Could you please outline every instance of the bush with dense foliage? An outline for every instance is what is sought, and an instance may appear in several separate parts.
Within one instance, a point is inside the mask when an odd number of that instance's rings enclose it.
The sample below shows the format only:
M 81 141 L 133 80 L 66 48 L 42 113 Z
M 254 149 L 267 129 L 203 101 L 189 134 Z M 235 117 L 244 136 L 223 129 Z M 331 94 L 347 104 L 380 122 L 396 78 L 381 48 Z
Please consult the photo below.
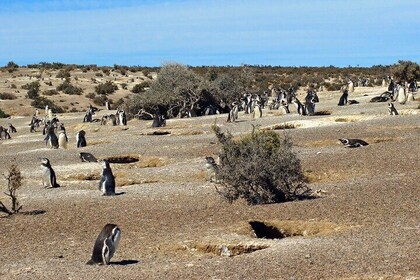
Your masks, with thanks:
M 248 204 L 262 204 L 288 201 L 307 198 L 311 196 L 311 190 L 305 183 L 300 161 L 292 149 L 292 142 L 287 136 L 283 138 L 273 131 L 254 131 L 250 134 L 242 137 L 238 140 L 234 140 L 231 134 L 227 133 L 222 133 L 218 126 L 213 126 L 213 129 L 221 145 L 220 158 L 220 163 L 217 176 L 222 186 L 218 188 L 218 192 L 226 199 L 231 202 L 237 199 L 242 198 L 246 200 Z
M 48 108 L 52 110 L 55 113 L 64 113 L 65 110 L 59 106 L 58 106 L 51 100 L 45 97 L 37 97 L 31 102 L 31 106 L 36 107 L 34 108 L 44 109 L 47 104 L 48 106 Z
M 27 98 L 34 99 L 38 97 L 39 97 L 40 84 L 38 81 L 34 81 L 36 82 L 29 83 L 22 86 L 22 89 L 27 89 Z
M 57 86 L 56 90 L 61 91 L 62 91 L 66 94 L 71 95 L 80 95 L 83 93 L 83 89 L 79 87 L 73 85 L 68 81 L 66 80 L 61 84 Z
M 60 94 L 59 93 L 58 91 L 54 89 L 49 89 L 51 90 L 46 90 L 42 92 L 42 95 L 51 96 Z
M 1 108 L 0 110 L 0 118 L 7 118 L 11 115 L 6 114 Z
M 118 86 L 112 82 L 111 81 L 107 81 L 104 83 L 102 83 L 96 86 L 95 88 L 95 92 L 99 95 L 108 95 L 114 93 L 117 89 L 118 91 Z
M 150 83 L 145 81 L 144 81 L 140 83 L 135 85 L 132 89 L 131 92 L 136 93 L 140 93 L 145 92 L 145 88 L 148 87 L 150 87 Z
M 399 62 L 391 67 L 391 71 L 394 79 L 397 81 L 403 81 L 410 82 L 414 80 L 418 80 L 420 77 L 420 65 L 414 62 L 400 60 Z

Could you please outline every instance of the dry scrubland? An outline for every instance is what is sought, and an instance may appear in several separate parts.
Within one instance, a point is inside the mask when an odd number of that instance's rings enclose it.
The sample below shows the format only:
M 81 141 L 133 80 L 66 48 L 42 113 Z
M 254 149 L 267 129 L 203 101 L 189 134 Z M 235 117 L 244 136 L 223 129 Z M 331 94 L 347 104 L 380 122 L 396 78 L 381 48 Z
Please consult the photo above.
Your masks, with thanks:
M 166 128 L 156 129 L 171 132 L 167 135 L 152 135 L 151 121 L 130 120 L 127 127 L 101 126 L 97 123 L 82 124 L 83 113 L 59 114 L 59 119 L 65 124 L 70 141 L 68 150 L 46 148 L 41 133 L 29 133 L 29 117 L 14 117 L 0 120 L 0 126 L 12 122 L 19 131 L 10 140 L 0 141 L 1 166 L 0 172 L 4 173 L 14 158 L 19 165 L 25 179 L 19 194 L 25 211 L 44 210 L 44 215 L 15 215 L 9 218 L 0 218 L 0 278 L 5 279 L 318 279 L 414 279 L 420 277 L 420 224 L 419 144 L 420 124 L 418 101 L 396 106 L 401 116 L 388 116 L 386 103 L 367 103 L 372 97 L 383 92 L 384 88 L 357 88 L 349 97 L 360 101 L 359 105 L 337 107 L 340 92 L 319 92 L 320 102 L 316 108 L 331 115 L 304 117 L 295 114 L 283 115 L 276 111 L 265 110 L 263 119 L 251 121 L 249 117 L 241 114 L 237 123 L 227 125 L 225 115 L 169 120 Z M 253 125 L 291 135 L 311 187 L 320 195 L 318 199 L 267 205 L 249 206 L 241 200 L 230 205 L 216 193 L 214 185 L 206 182 L 205 156 L 217 156 L 218 146 L 210 126 L 215 123 L 237 135 L 249 132 Z M 89 266 L 84 264 L 89 260 L 95 238 L 105 223 L 117 223 L 122 231 L 121 243 L 110 266 Z M 90 152 L 99 158 L 130 157 L 139 160 L 128 164 L 111 164 L 117 180 L 117 197 L 103 197 L 97 189 L 101 166 L 96 163 L 81 163 L 77 155 L 82 151 Z M 45 190 L 41 185 L 39 161 L 40 156 L 50 158 L 62 188 Z M 28 115 L 34 112 L 23 98 L 2 102 L 1 107 L 13 114 Z M 257 239 L 249 223 L 275 228 L 285 236 L 280 239 Z M 342 137 L 361 138 L 369 142 L 369 146 L 356 149 L 344 149 L 337 139 Z M 88 147 L 76 149 L 75 135 L 81 128 L 87 132 Z M 86 108 L 88 100 L 83 97 L 68 96 L 79 108 Z M 102 110 L 95 117 L 110 113 Z M 120 90 L 113 97 L 125 94 Z M 295 129 L 281 130 L 284 126 Z M 27 91 L 20 89 L 22 97 Z M 228 250 L 231 256 L 223 256 Z

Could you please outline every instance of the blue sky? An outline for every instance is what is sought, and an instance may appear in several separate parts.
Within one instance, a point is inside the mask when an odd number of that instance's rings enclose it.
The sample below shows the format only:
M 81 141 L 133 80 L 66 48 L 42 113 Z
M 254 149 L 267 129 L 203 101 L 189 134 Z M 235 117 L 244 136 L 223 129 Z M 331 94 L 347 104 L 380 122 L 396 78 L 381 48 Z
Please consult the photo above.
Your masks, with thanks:
M 416 0 L 387 1 L 369 0 L 299 0 L 289 1 L 260 0 L 256 1 L 242 0 L 206 0 L 142 1 L 124 0 L 120 1 L 102 0 L 0 0 L 0 67 L 12 60 L 20 65 L 42 62 L 57 62 L 81 64 L 158 66 L 165 62 L 177 62 L 190 65 L 235 65 L 248 64 L 294 66 L 357 66 L 364 66 L 392 64 L 401 59 L 420 62 L 420 3 Z

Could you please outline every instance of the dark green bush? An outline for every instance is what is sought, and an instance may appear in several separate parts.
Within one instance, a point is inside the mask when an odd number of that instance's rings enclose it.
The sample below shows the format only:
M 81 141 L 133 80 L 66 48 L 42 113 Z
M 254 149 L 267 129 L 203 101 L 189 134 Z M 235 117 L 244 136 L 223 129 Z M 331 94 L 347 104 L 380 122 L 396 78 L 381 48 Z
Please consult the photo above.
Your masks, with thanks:
M 117 89 L 118 91 L 118 86 L 114 84 L 114 83 L 110 81 L 106 81 L 105 83 L 102 83 L 96 86 L 95 88 L 95 92 L 99 95 L 106 95 L 114 93 Z
M 145 81 L 143 82 L 139 83 L 141 84 L 136 84 L 131 91 L 134 93 L 139 93 L 144 92 L 146 87 L 150 87 L 150 83 Z
M 3 100 L 12 100 L 17 99 L 16 95 L 12 93 L 0 93 L 0 99 Z
M 73 86 L 70 82 L 66 80 L 56 88 L 58 91 L 62 91 L 66 94 L 71 95 L 80 95 L 83 93 L 83 89 L 79 87 L 75 86 Z
M 86 93 L 85 97 L 90 99 L 94 99 L 96 97 L 95 93 L 92 92 L 87 94 Z
M 242 198 L 246 200 L 248 204 L 262 204 L 288 201 L 307 198 L 311 196 L 311 189 L 307 187 L 304 181 L 304 177 L 299 159 L 292 149 L 292 141 L 287 137 L 283 138 L 273 131 L 254 131 L 238 140 L 233 140 L 232 135 L 228 133 L 222 133 L 219 127 L 214 126 L 213 129 L 221 145 L 220 160 L 220 164 L 217 176 L 223 186 L 217 190 L 224 198 L 231 202 L 237 199 Z
M 60 94 L 59 93 L 58 91 L 54 89 L 49 89 L 51 90 L 47 90 L 43 92 L 42 91 L 42 95 L 51 96 Z
M 92 99 L 93 103 L 99 106 L 103 106 L 105 105 L 105 101 L 108 100 L 107 96 L 105 95 L 99 95 L 97 96 L 96 96 Z
M 70 71 L 67 69 L 61 69 L 56 76 L 56 78 L 70 78 L 71 76 Z
M 50 109 L 55 113 L 64 113 L 64 109 L 58 106 L 51 100 L 50 100 L 45 97 L 38 97 L 31 102 L 31 106 L 36 107 L 34 108 L 44 109 L 47 104 L 49 108 Z
M 1 108 L 0 110 L 0 118 L 7 118 L 11 115 L 6 114 Z

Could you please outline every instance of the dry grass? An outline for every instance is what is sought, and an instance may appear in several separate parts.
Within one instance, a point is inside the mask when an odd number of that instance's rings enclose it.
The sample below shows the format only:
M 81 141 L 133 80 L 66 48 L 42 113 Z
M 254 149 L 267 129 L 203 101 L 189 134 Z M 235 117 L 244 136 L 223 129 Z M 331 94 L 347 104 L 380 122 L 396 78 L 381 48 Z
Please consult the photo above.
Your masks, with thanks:
M 336 122 L 353 122 L 357 121 L 355 119 L 343 118 L 337 118 L 333 120 Z
M 173 135 L 180 136 L 197 135 L 203 134 L 206 133 L 202 130 L 181 130 L 177 131 L 171 134 Z
M 123 170 L 119 170 L 114 172 L 114 174 L 116 182 L 116 186 L 120 187 L 124 186 L 135 185 L 151 183 L 156 183 L 161 181 L 157 180 L 156 180 L 149 177 L 148 178 L 144 178 L 140 177 L 137 173 L 134 177 L 132 173 L 127 172 Z
M 279 130 L 290 129 L 294 129 L 300 127 L 300 125 L 299 124 L 289 123 L 284 123 L 280 124 L 276 124 L 268 126 L 261 128 L 261 130 Z
M 305 178 L 308 184 L 309 183 L 310 184 L 324 182 L 329 182 L 340 181 L 345 179 L 349 177 L 348 173 L 344 171 L 330 170 L 326 172 L 319 173 L 313 172 L 310 170 L 306 170 L 308 171 L 304 171 Z
M 338 139 L 326 139 L 324 140 L 319 140 L 306 142 L 301 146 L 305 147 L 312 148 L 326 147 L 330 146 L 334 146 L 340 143 Z
M 200 252 L 214 254 L 220 256 L 230 256 L 230 257 L 254 252 L 255 251 L 265 249 L 269 247 L 268 245 L 252 244 L 212 244 L 199 243 L 191 245 L 191 248 Z

